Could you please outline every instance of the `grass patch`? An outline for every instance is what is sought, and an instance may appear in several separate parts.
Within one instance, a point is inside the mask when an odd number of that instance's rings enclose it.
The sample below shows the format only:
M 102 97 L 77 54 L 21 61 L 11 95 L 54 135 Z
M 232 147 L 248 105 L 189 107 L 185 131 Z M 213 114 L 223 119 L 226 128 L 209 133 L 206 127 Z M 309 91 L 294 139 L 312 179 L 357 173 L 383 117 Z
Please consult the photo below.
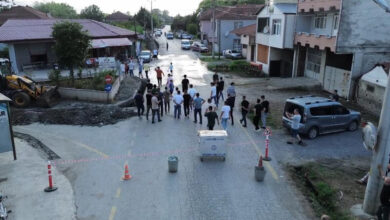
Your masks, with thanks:
M 334 164 L 331 166 L 319 163 L 313 162 L 297 167 L 289 167 L 289 170 L 296 184 L 307 198 L 311 205 L 317 217 L 319 217 L 324 214 L 329 215 L 332 220 L 351 220 L 355 218 L 349 213 L 349 208 L 355 203 L 359 203 L 355 200 L 361 200 L 364 193 L 364 187 L 358 186 L 353 182 L 355 178 L 353 174 L 344 172 L 349 169 L 355 169 L 350 167 L 347 169 L 341 165 Z M 340 192 L 343 192 L 342 197 Z
M 281 129 L 282 127 L 282 125 L 275 120 L 276 116 L 272 113 L 269 113 L 267 117 L 267 127 L 270 127 L 272 129 Z M 254 113 L 252 109 L 247 115 L 247 118 L 250 119 L 250 122 L 253 123 Z M 260 118 L 259 124 L 261 127 L 261 120 Z

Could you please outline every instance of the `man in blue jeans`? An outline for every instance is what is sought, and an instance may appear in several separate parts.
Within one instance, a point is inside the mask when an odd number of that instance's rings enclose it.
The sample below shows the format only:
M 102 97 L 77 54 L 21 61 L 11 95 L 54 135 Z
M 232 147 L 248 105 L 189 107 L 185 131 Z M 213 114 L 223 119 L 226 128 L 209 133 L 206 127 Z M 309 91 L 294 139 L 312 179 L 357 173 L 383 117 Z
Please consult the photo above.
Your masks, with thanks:
M 181 95 L 179 90 L 178 90 L 176 95 L 173 97 L 174 109 L 174 118 L 176 118 L 176 115 L 178 119 L 180 119 L 181 111 L 181 106 L 183 102 L 183 100 L 184 100 L 182 95 Z
M 227 129 L 228 120 L 230 119 L 230 113 L 231 109 L 227 102 L 228 101 L 225 101 L 225 105 L 222 107 L 221 112 L 220 119 L 221 117 L 221 123 L 224 130 L 228 130 Z
M 200 120 L 200 124 L 202 124 L 202 106 L 205 102 L 205 100 L 199 97 L 199 93 L 196 93 L 196 96 L 193 101 L 194 109 L 194 123 L 197 123 L 197 114 L 199 114 Z
M 210 97 L 213 101 L 214 99 L 214 102 L 217 108 L 218 108 L 218 104 L 217 93 L 217 89 L 215 83 L 212 82 L 211 84 L 211 88 Z

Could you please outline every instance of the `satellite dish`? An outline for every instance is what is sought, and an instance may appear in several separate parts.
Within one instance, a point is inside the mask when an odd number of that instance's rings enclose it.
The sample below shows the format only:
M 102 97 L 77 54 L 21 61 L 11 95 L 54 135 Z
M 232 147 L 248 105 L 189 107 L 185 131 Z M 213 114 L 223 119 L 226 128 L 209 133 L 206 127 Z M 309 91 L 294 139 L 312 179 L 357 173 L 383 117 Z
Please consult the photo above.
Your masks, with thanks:
M 363 142 L 364 147 L 368 150 L 372 150 L 375 146 L 377 142 L 377 130 L 375 126 L 370 122 L 368 122 L 364 127 L 362 132 Z
M 385 10 L 385 11 L 390 13 L 390 7 L 387 1 L 385 0 L 373 0 L 373 1 Z

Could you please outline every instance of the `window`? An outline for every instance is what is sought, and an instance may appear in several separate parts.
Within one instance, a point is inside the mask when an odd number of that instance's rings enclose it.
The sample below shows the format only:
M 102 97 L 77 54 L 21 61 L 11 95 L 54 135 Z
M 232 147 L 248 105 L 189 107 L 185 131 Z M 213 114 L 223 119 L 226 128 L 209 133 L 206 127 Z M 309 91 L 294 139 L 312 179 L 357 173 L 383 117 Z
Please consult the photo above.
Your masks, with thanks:
M 241 40 L 239 39 L 234 39 L 233 42 L 233 50 L 237 51 L 241 51 L 242 49 Z
M 315 28 L 320 29 L 325 29 L 326 27 L 326 15 L 317 15 L 315 16 L 315 20 L 314 24 Z
M 244 44 L 241 46 L 245 49 L 248 47 L 246 46 L 248 45 Z
M 279 19 L 275 19 L 277 20 L 273 20 L 272 23 L 272 34 L 275 35 L 280 35 L 281 29 L 281 20 Z
M 333 24 L 333 29 L 336 30 L 338 29 L 339 15 L 334 15 Z
M 321 107 L 316 107 L 310 108 L 310 112 L 312 116 L 322 116 L 331 115 L 331 108 L 328 106 L 323 106 Z
M 307 64 L 306 69 L 316 73 L 320 73 L 321 61 L 321 59 L 322 55 L 320 50 L 316 49 L 309 48 L 308 50 L 307 59 Z
M 243 22 L 234 22 L 234 29 L 237 29 L 243 27 Z
M 333 106 L 331 107 L 331 111 L 333 115 L 344 115 L 349 114 L 348 108 L 347 110 L 344 106 L 338 105 Z
M 372 94 L 375 90 L 375 87 L 370 85 L 367 85 L 366 87 L 367 91 L 371 92 Z
M 258 18 L 258 22 L 257 31 L 259 33 L 268 33 L 269 25 L 269 18 Z

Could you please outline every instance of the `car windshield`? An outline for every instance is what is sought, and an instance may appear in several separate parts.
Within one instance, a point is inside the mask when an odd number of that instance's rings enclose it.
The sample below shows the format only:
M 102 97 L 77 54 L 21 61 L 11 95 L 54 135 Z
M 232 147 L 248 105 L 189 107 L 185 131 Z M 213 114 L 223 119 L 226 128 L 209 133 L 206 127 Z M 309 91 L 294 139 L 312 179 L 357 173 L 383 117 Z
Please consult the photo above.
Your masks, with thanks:
M 190 42 L 182 42 L 182 45 L 190 45 Z
M 150 54 L 150 52 L 144 51 L 143 53 L 142 51 L 140 55 L 143 56 L 149 56 Z

